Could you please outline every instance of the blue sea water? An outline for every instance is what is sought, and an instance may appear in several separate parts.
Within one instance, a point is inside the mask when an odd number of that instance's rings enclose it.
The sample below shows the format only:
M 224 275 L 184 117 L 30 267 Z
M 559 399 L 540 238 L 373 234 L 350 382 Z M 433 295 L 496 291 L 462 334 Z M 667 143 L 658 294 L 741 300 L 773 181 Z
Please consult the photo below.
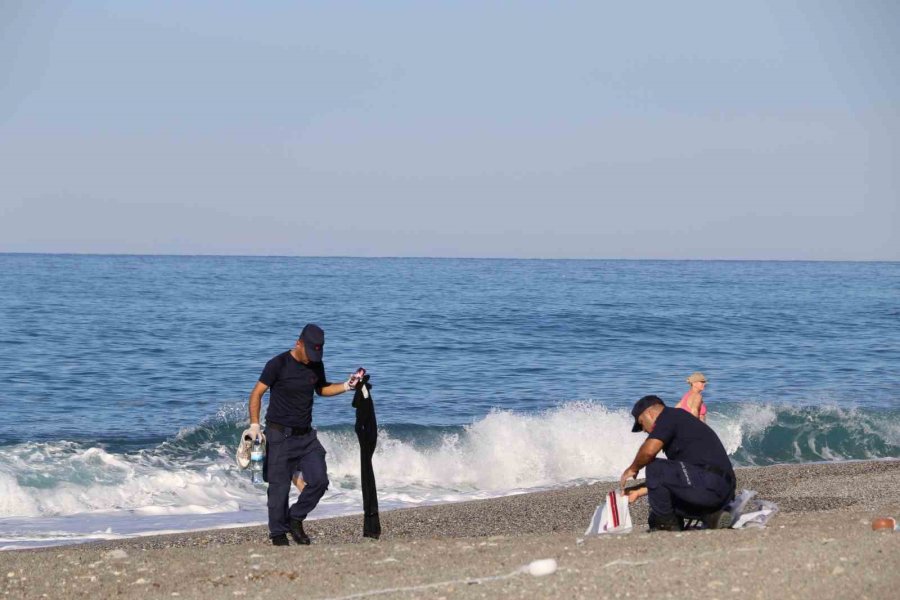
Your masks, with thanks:
M 370 370 L 381 430 L 375 466 L 383 508 L 499 495 L 584 481 L 618 478 L 642 439 L 630 431 L 629 407 L 642 395 L 654 392 L 673 404 L 687 388 L 684 378 L 697 369 L 707 374 L 709 418 L 737 465 L 900 457 L 900 263 L 394 259 L 41 255 L 0 255 L 0 406 L 8 421 L 0 433 L 0 549 L 265 521 L 264 496 L 233 463 L 233 445 L 247 423 L 246 398 L 267 359 L 291 347 L 303 323 L 316 322 L 326 330 L 325 370 L 337 382 L 361 365 Z M 314 419 L 328 453 L 331 488 L 315 514 L 321 516 L 361 511 L 357 451 L 349 395 L 317 399 Z

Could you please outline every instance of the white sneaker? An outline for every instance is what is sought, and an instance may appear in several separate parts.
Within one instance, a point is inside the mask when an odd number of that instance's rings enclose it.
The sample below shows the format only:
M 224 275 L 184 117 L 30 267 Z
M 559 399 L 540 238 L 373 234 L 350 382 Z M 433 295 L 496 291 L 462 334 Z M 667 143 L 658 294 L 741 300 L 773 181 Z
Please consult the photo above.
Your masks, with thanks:
M 242 433 L 235 455 L 237 465 L 242 469 L 245 469 L 249 467 L 251 458 L 251 452 L 253 441 L 249 428 Z

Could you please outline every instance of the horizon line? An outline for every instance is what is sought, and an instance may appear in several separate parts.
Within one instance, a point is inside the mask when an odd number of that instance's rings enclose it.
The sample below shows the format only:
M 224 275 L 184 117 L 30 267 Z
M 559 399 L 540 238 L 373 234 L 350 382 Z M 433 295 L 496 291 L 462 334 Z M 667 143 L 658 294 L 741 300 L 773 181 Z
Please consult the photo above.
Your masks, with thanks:
M 110 253 L 86 252 L 30 252 L 0 251 L 0 256 L 74 256 L 97 257 L 198 258 L 287 258 L 310 259 L 405 260 L 486 260 L 509 261 L 629 261 L 633 262 L 646 261 L 669 262 L 808 262 L 837 263 L 898 263 L 900 259 L 858 259 L 772 258 L 660 258 L 645 257 L 639 258 L 619 257 L 615 258 L 589 257 L 524 257 L 502 256 L 437 256 L 415 255 L 382 255 L 372 256 L 346 255 L 307 255 L 275 254 L 203 254 L 114 252 Z

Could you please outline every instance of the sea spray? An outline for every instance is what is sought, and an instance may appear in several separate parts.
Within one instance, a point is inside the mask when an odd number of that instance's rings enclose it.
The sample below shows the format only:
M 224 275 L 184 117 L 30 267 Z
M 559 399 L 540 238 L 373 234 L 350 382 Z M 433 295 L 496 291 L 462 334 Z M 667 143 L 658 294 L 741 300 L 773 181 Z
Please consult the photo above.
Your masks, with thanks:
M 0 446 L 0 547 L 59 540 L 106 539 L 143 532 L 233 525 L 265 521 L 265 497 L 233 463 L 233 447 L 246 424 L 246 412 L 237 406 L 223 409 L 216 416 L 165 441 L 140 449 L 122 449 L 112 444 L 94 445 L 72 442 L 32 442 Z M 389 423 L 379 431 L 379 445 L 373 460 L 379 483 L 379 498 L 384 509 L 489 497 L 582 482 L 617 479 L 645 436 L 631 433 L 632 418 L 625 408 L 612 409 L 599 402 L 582 401 L 530 413 L 494 410 L 466 426 L 431 426 Z M 709 423 L 717 432 L 736 465 L 900 457 L 897 412 L 829 407 L 787 407 L 770 404 L 719 405 L 710 407 Z M 320 427 L 319 436 L 327 450 L 331 487 L 313 517 L 360 512 L 358 443 L 350 425 Z
M 584 481 L 617 479 L 644 438 L 630 432 L 632 418 L 625 409 L 612 410 L 597 402 L 574 402 L 531 414 L 494 410 L 467 426 L 439 427 L 391 425 L 382 428 L 374 461 L 379 479 L 380 497 L 397 505 L 459 500 Z M 148 449 L 124 451 L 72 442 L 31 442 L 0 447 L 0 517 L 62 515 L 101 510 L 134 510 L 149 507 L 195 512 L 200 506 L 211 512 L 235 510 L 258 503 L 258 494 L 231 461 L 234 443 L 244 426 L 245 415 L 226 409 L 213 419 Z M 891 458 L 900 456 L 896 415 L 833 407 L 779 407 L 771 405 L 727 405 L 710 409 L 709 424 L 716 430 L 736 465 L 748 465 L 847 459 Z M 320 428 L 319 435 L 328 452 L 330 494 L 353 505 L 358 488 L 358 444 L 350 426 Z
M 617 477 L 641 443 L 641 438 L 630 433 L 632 418 L 624 411 L 610 411 L 596 403 L 580 402 L 533 414 L 524 414 L 495 410 L 469 426 L 446 432 L 426 445 L 396 440 L 388 429 L 380 433 L 379 446 L 375 454 L 380 490 L 428 491 L 441 490 L 456 492 L 488 491 L 493 492 L 555 485 L 575 480 Z M 329 451 L 329 471 L 333 479 L 353 478 L 358 470 L 355 442 L 349 435 L 326 431 L 319 434 Z

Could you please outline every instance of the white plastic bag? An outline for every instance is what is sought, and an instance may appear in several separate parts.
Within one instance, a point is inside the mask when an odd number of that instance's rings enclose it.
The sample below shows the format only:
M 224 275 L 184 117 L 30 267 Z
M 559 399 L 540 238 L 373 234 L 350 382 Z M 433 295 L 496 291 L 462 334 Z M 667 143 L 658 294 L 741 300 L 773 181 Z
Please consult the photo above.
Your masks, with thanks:
M 607 534 L 629 533 L 633 528 L 629 506 L 628 497 L 619 491 L 610 491 L 607 495 L 604 504 L 597 507 L 584 536 Z
M 756 498 L 756 492 L 751 490 L 743 490 L 728 507 L 732 520 L 731 528 L 736 529 L 748 527 L 763 528 L 771 517 L 779 511 L 776 503 Z

